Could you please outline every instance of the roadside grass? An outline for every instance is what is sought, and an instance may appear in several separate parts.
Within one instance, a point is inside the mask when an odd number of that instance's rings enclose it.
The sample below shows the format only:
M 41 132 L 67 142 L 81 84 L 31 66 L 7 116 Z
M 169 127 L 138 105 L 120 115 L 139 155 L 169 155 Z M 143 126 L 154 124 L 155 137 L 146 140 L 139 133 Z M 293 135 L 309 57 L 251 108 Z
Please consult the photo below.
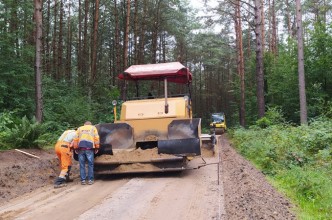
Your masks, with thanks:
M 332 143 L 332 120 L 324 118 L 315 120 L 307 126 L 294 126 L 286 124 L 270 125 L 263 129 L 258 126 L 254 126 L 249 129 L 243 129 L 239 128 L 230 132 L 234 147 L 244 156 L 251 161 L 268 177 L 269 181 L 288 197 L 297 207 L 295 211 L 299 219 L 308 220 L 318 220 L 332 219 L 332 153 L 331 149 Z
M 294 167 L 293 169 L 281 172 L 272 179 L 272 183 L 298 205 L 297 215 L 299 219 L 310 220 L 320 220 L 331 219 L 332 215 L 332 191 L 331 184 L 332 184 L 330 171 L 322 169 L 317 169 L 312 167 L 304 168 Z

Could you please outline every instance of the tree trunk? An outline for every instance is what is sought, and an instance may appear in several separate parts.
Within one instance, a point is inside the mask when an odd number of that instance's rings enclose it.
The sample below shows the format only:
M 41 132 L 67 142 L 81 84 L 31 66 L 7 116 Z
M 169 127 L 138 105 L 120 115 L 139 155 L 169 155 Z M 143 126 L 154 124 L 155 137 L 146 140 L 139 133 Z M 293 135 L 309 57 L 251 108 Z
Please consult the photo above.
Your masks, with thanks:
M 12 49 L 13 53 L 13 56 L 16 56 L 18 59 L 20 55 L 19 52 L 19 37 L 17 33 L 18 27 L 18 6 L 18 2 L 16 1 L 12 1 L 11 5 L 11 9 L 9 27 L 9 31 L 13 37 L 12 38 L 10 41 L 10 46 L 15 49 Z
M 292 37 L 291 24 L 291 18 L 290 7 L 289 0 L 286 0 L 286 4 L 285 2 L 286 7 L 286 11 L 287 15 L 286 13 L 287 21 L 287 29 L 289 37 Z
M 124 62 L 123 66 L 125 70 L 128 66 L 128 48 L 129 36 L 130 20 L 130 0 L 127 0 L 127 7 L 126 20 L 126 24 L 124 38 L 124 52 L 123 50 L 124 58 Z
M 41 60 L 42 38 L 42 0 L 36 0 L 34 1 L 35 9 L 35 15 L 34 13 L 36 29 L 35 36 L 36 45 L 35 52 L 35 102 L 36 106 L 35 115 L 36 119 L 38 122 L 42 122 L 43 116 L 43 110 L 42 89 L 41 68 L 40 63 L 41 65 Z
M 251 51 L 252 53 L 251 48 L 251 31 L 248 30 L 248 35 L 247 33 L 248 39 L 247 38 L 248 42 L 247 40 L 248 44 L 247 55 L 248 60 L 250 60 L 251 56 Z M 250 23 L 248 20 L 248 27 L 250 27 Z
M 60 11 L 59 26 L 59 30 L 58 47 L 58 64 L 57 62 L 58 68 L 57 66 L 58 72 L 57 70 L 58 79 L 61 79 L 63 76 L 63 41 L 63 16 L 64 12 L 63 5 L 63 0 L 60 0 Z
M 162 47 L 161 47 L 163 52 L 162 53 L 162 62 L 165 63 L 166 61 L 166 38 L 165 40 L 166 36 L 166 34 L 164 31 L 162 35 L 163 36 Z
M 152 63 L 156 63 L 157 50 L 158 38 L 159 29 L 160 11 L 160 6 L 161 2 L 162 1 L 158 0 L 156 4 L 157 4 L 155 11 L 155 15 L 153 24 L 152 41 L 151 62 Z
M 272 13 L 272 36 L 271 43 L 272 47 L 271 50 L 274 55 L 277 55 L 277 24 L 276 20 L 275 5 L 275 0 L 272 0 L 272 5 L 271 9 Z
M 264 54 L 265 46 L 265 22 L 264 24 L 265 19 L 264 12 L 265 14 L 264 9 L 264 0 L 261 0 L 261 27 L 262 35 L 261 33 L 262 45 L 263 52 Z
M 203 103 L 203 99 L 202 94 L 203 96 L 202 91 L 203 93 L 202 76 L 202 72 L 203 66 L 201 61 L 199 61 L 199 103 Z M 202 115 L 202 105 L 199 105 L 198 111 L 198 115 Z
M 144 62 L 144 58 L 145 52 L 144 54 L 145 37 L 147 13 L 147 0 L 144 0 L 143 3 L 143 12 L 141 24 L 140 38 L 139 47 L 139 64 L 143 64 Z
M 51 14 L 50 16 L 51 11 L 51 7 L 50 4 L 51 0 L 48 0 L 47 3 L 47 7 L 46 24 L 46 34 L 44 34 L 45 38 L 44 39 L 44 46 L 46 47 L 44 52 L 45 56 L 45 62 L 44 60 L 45 68 L 45 73 L 50 74 L 51 70 L 51 59 L 50 52 L 51 54 L 50 47 L 50 22 Z
M 116 58 L 115 72 L 118 73 L 120 72 L 120 51 L 119 49 L 120 41 L 119 34 L 120 36 L 119 23 L 119 19 L 117 5 L 117 0 L 115 0 L 114 3 L 114 8 L 115 26 L 115 60 Z
M 55 0 L 54 7 L 54 19 L 53 38 L 52 44 L 53 52 L 53 58 L 52 56 L 53 61 L 53 65 L 51 69 L 53 74 L 53 77 L 58 80 L 59 79 L 58 76 L 57 72 L 58 66 L 57 59 L 58 57 L 57 52 L 58 52 L 57 47 L 57 43 L 56 45 L 57 39 L 57 3 L 58 5 L 57 0 Z
M 301 124 L 307 124 L 307 110 L 306 97 L 305 84 L 304 63 L 303 43 L 303 39 L 302 34 L 303 33 L 302 26 L 302 17 L 301 4 L 301 0 L 296 0 L 296 8 L 297 28 L 298 48 L 298 68 L 299 86 L 300 106 L 300 118 Z
M 77 61 L 78 77 L 79 79 L 82 78 L 82 7 L 81 0 L 79 0 L 78 3 L 79 7 L 78 5 L 78 40 L 77 57 Z
M 277 28 L 275 10 L 275 1 L 273 0 L 269 0 L 269 30 L 268 34 L 269 50 L 272 54 L 277 55 L 277 42 L 276 44 L 277 38 Z
M 123 69 L 122 71 L 128 67 L 128 42 L 129 34 L 130 16 L 130 0 L 127 0 L 127 6 L 126 21 L 125 32 L 124 36 L 123 61 Z M 126 100 L 126 82 L 123 80 L 122 79 L 123 83 L 121 83 L 121 95 L 123 100 Z
M 258 114 L 259 119 L 265 115 L 265 109 L 264 88 L 264 76 L 263 67 L 264 69 L 263 60 L 263 54 L 261 28 L 262 23 L 261 14 L 261 10 L 262 6 L 261 4 L 261 0 L 255 0 L 255 25 L 256 45 L 256 73 L 257 93 Z
M 68 10 L 68 26 L 67 41 L 67 45 L 66 68 L 66 78 L 69 82 L 70 81 L 72 76 L 71 73 L 71 57 L 72 43 L 72 39 L 71 22 L 71 13 L 70 15 L 71 8 L 71 4 L 69 1 Z
M 134 64 L 136 64 L 136 66 L 139 62 L 138 61 L 138 0 L 134 0 L 135 13 L 134 14 Z
M 95 10 L 93 35 L 93 41 L 91 47 L 92 58 L 91 59 L 91 70 L 90 85 L 93 85 L 96 79 L 97 71 L 97 49 L 98 39 L 97 41 L 98 33 L 98 29 L 99 11 L 99 0 L 96 0 L 95 3 Z
M 238 0 L 237 1 L 235 5 L 235 22 L 236 36 L 238 55 L 238 63 L 237 61 L 238 69 L 238 73 L 240 77 L 240 98 L 241 96 L 240 103 L 240 125 L 245 128 L 245 88 L 244 65 L 243 45 L 242 36 L 242 27 L 240 7 L 240 1 Z
M 89 6 L 89 0 L 85 0 L 85 6 L 84 13 L 85 11 L 84 18 L 84 26 L 83 41 L 83 45 L 82 62 L 82 69 L 81 67 L 82 73 L 82 77 L 81 79 L 83 86 L 86 86 L 88 82 L 87 83 L 88 73 L 89 62 L 88 47 L 88 24 Z

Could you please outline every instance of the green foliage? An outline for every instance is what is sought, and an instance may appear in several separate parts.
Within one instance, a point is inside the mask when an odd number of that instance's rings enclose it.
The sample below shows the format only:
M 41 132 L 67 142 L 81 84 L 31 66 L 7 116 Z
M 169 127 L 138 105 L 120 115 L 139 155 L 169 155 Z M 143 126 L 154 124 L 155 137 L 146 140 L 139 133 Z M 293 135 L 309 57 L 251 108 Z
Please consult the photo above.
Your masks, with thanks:
M 6 131 L 2 134 L 1 141 L 1 149 L 16 148 L 39 148 L 44 142 L 43 140 L 39 139 L 39 138 L 43 132 L 42 126 L 34 119 L 30 120 L 26 117 L 24 117 L 20 120 L 19 124 L 15 124 L 12 128 L 6 128 Z
M 278 125 L 286 123 L 282 112 L 279 108 L 275 107 L 272 108 L 269 108 L 267 112 L 266 112 L 264 117 L 261 118 L 256 121 L 256 126 L 260 127 L 261 128 L 266 128 L 272 125 Z
M 5 129 L 13 127 L 15 123 L 14 112 L 10 112 L 6 111 L 1 113 L 0 114 L 0 131 L 4 131 Z
M 326 105 L 324 112 L 323 110 L 323 115 L 328 118 L 332 118 L 332 101 L 328 101 Z
M 266 80 L 265 82 L 266 92 L 266 102 L 268 106 L 273 107 L 277 106 L 282 110 L 287 121 L 297 122 L 299 120 L 298 113 L 299 99 L 298 88 L 297 65 L 297 57 L 296 42 L 290 40 L 287 45 L 280 45 L 279 52 L 277 57 L 271 53 L 267 53 L 264 57 L 264 72 Z
M 210 127 L 208 126 L 204 126 L 203 128 L 202 126 L 202 131 L 200 132 L 207 134 L 211 133 L 210 132 Z
M 59 123 L 50 121 L 42 124 L 36 122 L 35 117 L 30 120 L 25 116 L 22 118 L 17 117 L 17 113 L 13 112 L 5 112 L 0 114 L 0 149 L 27 148 L 41 148 L 53 146 L 59 136 L 64 130 L 68 129 L 68 127 L 59 125 Z
M 293 169 L 281 171 L 279 173 L 274 180 L 276 185 L 277 185 L 294 201 L 299 205 L 300 210 L 298 214 L 299 219 L 329 219 L 332 215 L 332 188 L 330 187 L 332 183 L 331 178 L 331 171 L 322 168 L 318 169 L 314 167 L 293 167 Z
M 332 188 L 330 187 L 332 182 L 332 147 L 332 120 L 324 117 L 310 121 L 309 126 L 301 126 L 295 127 L 288 124 L 280 123 L 276 125 L 270 125 L 263 129 L 262 126 L 252 126 L 249 130 L 241 129 L 237 129 L 231 132 L 235 146 L 243 155 L 256 164 L 265 174 L 269 175 L 270 179 L 296 203 L 300 208 L 300 212 L 299 216 L 304 219 L 328 219 L 327 217 L 332 215 L 331 203 L 332 201 Z M 271 117 L 269 113 L 267 119 L 276 118 L 280 117 Z
M 28 117 L 32 117 L 34 112 L 34 73 L 33 69 L 34 67 L 34 48 L 27 42 L 32 42 L 27 39 L 33 31 L 33 22 L 26 22 L 32 20 L 33 12 L 33 2 L 29 1 L 11 1 L 1 1 L 0 6 L 0 55 L 0 74 L 1 78 L 0 83 L 0 109 L 14 112 L 20 117 L 27 115 Z
M 119 90 L 115 88 L 109 89 L 107 85 L 100 84 L 93 89 L 93 95 L 90 97 L 87 91 L 78 87 L 74 87 L 69 83 L 64 83 L 60 84 L 49 78 L 44 78 L 44 95 L 45 99 L 44 104 L 44 116 L 45 122 L 56 122 L 60 125 L 58 127 L 68 128 L 69 127 L 77 127 L 83 124 L 85 120 L 89 120 L 93 123 L 96 124 L 100 122 L 113 122 L 114 118 L 112 113 L 113 109 L 112 101 L 118 99 L 119 95 Z
M 308 117 L 316 117 L 326 113 L 329 109 L 332 91 L 331 85 L 332 73 L 331 69 L 332 49 L 332 26 L 318 20 L 311 24 L 313 28 L 309 28 L 306 44 L 304 45 L 305 53 L 305 68 Z M 266 102 L 268 106 L 278 106 L 283 110 L 286 120 L 297 123 L 299 122 L 299 103 L 297 59 L 297 52 L 296 41 L 290 38 L 287 44 L 282 44 L 278 46 L 279 50 L 277 56 L 268 52 L 264 56 L 264 68 L 266 91 Z M 270 120 L 263 119 L 259 122 L 262 127 L 270 126 Z M 249 100 L 250 104 L 246 106 L 251 106 L 248 111 L 254 110 L 256 100 Z M 255 66 L 249 70 L 253 73 L 255 72 Z M 248 89 L 254 92 L 255 87 L 249 87 Z
M 82 125 L 84 121 L 89 120 L 96 124 L 102 122 L 114 122 L 112 100 L 119 98 L 119 91 L 115 89 L 108 90 L 106 86 L 97 87 L 94 91 L 95 96 L 89 97 L 86 91 L 83 91 L 77 87 L 72 87 L 67 83 L 61 84 L 45 76 L 44 81 L 44 121 L 41 125 L 33 119 L 29 120 L 27 116 L 21 117 L 22 111 L 6 111 L 0 114 L 0 149 L 23 148 L 46 147 L 52 147 L 61 133 L 68 128 L 75 128 Z M 120 108 L 116 113 L 120 114 Z
M 270 126 L 271 124 L 272 126 L 272 122 L 266 117 L 261 117 L 263 118 L 258 119 L 256 123 L 258 127 L 259 126 L 261 128 L 266 128 Z
M 117 117 L 119 120 L 120 108 L 121 104 L 122 104 L 121 100 L 119 100 L 120 95 L 120 91 L 115 87 L 111 87 L 111 88 L 106 84 L 101 84 L 94 89 L 94 103 L 92 107 L 95 115 L 96 119 L 95 123 L 99 123 L 103 122 L 106 123 L 113 122 L 114 120 L 114 115 L 112 101 L 115 100 L 117 101 L 117 110 L 118 117 Z

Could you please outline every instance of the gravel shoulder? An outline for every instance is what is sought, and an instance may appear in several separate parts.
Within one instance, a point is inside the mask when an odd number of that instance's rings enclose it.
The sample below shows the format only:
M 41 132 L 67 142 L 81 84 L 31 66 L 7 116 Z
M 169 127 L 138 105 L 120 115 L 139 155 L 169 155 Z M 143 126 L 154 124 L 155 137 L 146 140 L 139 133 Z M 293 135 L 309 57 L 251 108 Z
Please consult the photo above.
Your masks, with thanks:
M 253 165 L 234 150 L 225 135 L 222 135 L 219 140 L 221 145 L 221 156 L 222 178 L 225 195 L 225 207 L 227 215 L 227 219 L 237 220 L 250 219 L 278 219 L 283 220 L 292 219 L 296 219 L 295 215 L 292 212 L 294 206 L 281 194 L 272 187 L 268 182 L 263 173 L 256 169 Z

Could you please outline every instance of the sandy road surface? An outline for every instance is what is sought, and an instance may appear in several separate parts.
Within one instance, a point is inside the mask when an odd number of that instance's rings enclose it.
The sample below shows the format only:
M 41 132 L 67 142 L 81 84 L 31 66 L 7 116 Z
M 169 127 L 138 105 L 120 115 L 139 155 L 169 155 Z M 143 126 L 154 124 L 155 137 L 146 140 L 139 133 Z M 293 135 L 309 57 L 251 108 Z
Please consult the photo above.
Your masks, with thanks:
M 190 170 L 179 173 L 167 173 L 136 175 L 99 176 L 93 186 L 83 186 L 79 184 L 78 173 L 78 163 L 74 161 L 73 172 L 75 181 L 64 188 L 54 189 L 52 185 L 58 174 L 58 163 L 53 150 L 49 151 L 34 149 L 23 149 L 37 156 L 41 159 L 30 157 L 12 150 L 0 151 L 0 219 L 19 219 L 48 220 L 59 219 L 64 220 L 81 219 L 152 220 L 158 219 L 187 220 L 208 220 L 212 219 L 231 220 L 247 220 L 251 219 L 276 220 L 293 220 L 297 219 L 293 212 L 297 208 L 280 193 L 271 186 L 262 172 L 258 170 L 248 161 L 235 151 L 226 135 L 218 136 L 219 151 L 214 158 L 204 156 L 208 164 L 220 161 L 219 166 L 214 164 L 194 170 Z M 200 158 L 196 163 L 203 163 Z
M 223 202 L 223 195 L 222 182 L 219 181 L 220 169 L 217 164 L 212 164 L 198 169 L 185 171 L 180 173 L 169 173 L 127 176 L 102 176 L 97 179 L 94 185 L 88 185 L 84 186 L 80 185 L 77 179 L 66 187 L 61 189 L 54 189 L 50 185 L 39 189 L 10 201 L 0 208 L 0 219 L 32 219 L 37 220 L 52 219 L 81 219 L 79 220 L 90 219 L 143 220 L 157 219 L 190 220 L 222 219 L 225 214 Z M 210 163 L 218 161 L 218 153 L 215 158 L 207 158 L 205 162 Z M 202 163 L 201 159 L 195 162 Z

